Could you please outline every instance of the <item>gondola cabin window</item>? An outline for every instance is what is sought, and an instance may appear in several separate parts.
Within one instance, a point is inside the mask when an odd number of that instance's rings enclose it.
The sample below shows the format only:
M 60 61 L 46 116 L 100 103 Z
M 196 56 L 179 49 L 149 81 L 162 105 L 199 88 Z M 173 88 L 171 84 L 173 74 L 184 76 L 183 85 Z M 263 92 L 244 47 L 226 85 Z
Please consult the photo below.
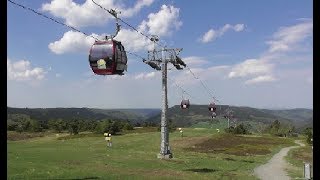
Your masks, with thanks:
M 99 59 L 97 62 L 97 68 L 100 69 L 107 69 L 106 65 L 106 61 L 103 59 Z

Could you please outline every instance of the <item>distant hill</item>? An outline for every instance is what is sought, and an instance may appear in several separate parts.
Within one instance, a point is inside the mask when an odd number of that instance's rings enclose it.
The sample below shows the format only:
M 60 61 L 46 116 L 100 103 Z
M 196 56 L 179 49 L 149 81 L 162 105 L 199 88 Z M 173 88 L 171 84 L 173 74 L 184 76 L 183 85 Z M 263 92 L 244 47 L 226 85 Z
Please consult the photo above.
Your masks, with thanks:
M 93 112 L 100 114 L 104 114 L 104 115 L 113 117 L 114 119 L 127 120 L 131 121 L 133 123 L 140 123 L 151 117 L 160 113 L 160 109 L 89 109 Z
M 28 115 L 33 119 L 46 121 L 50 119 L 57 119 L 59 118 L 67 120 L 73 119 L 75 118 L 87 120 L 100 120 L 105 119 L 130 121 L 132 123 L 142 123 L 146 121 L 151 122 L 156 124 L 160 124 L 161 114 L 161 109 L 107 109 L 85 108 L 15 108 L 7 107 L 7 114 L 23 114 Z M 238 123 L 242 122 L 270 124 L 275 120 L 279 120 L 281 123 L 294 125 L 298 129 L 309 127 L 313 127 L 313 110 L 309 109 L 302 109 L 276 110 L 260 109 L 248 107 L 230 106 Z M 182 110 L 178 104 L 168 109 L 168 119 L 176 125 L 180 127 L 189 127 L 202 122 L 212 122 L 211 115 L 208 109 L 207 105 L 194 105 L 190 106 L 190 109 Z M 222 120 L 226 110 L 229 106 L 227 105 L 217 105 L 217 118 L 214 120 Z
M 40 120 L 47 121 L 50 119 L 56 119 L 60 118 L 66 120 L 70 120 L 75 118 L 79 119 L 88 120 L 100 120 L 104 119 L 119 120 L 128 120 L 134 123 L 139 122 L 143 122 L 147 119 L 155 114 L 160 113 L 160 109 L 105 109 L 83 108 L 17 108 L 7 107 L 7 114 L 24 114 L 30 116 L 30 118 Z
M 301 109 L 279 110 L 273 110 L 261 109 L 246 107 L 230 106 L 230 109 L 232 109 L 234 115 L 238 122 L 250 122 L 268 124 L 272 123 L 275 120 L 279 120 L 281 123 L 294 125 L 296 128 L 309 127 L 313 127 L 313 110 L 307 109 Z M 211 121 L 210 113 L 206 105 L 193 105 L 188 109 L 182 109 L 177 105 L 168 109 L 168 118 L 176 125 L 180 127 L 186 127 L 191 126 L 200 122 L 207 122 Z M 221 120 L 224 115 L 226 110 L 229 106 L 225 105 L 217 105 L 217 116 L 216 120 Z M 160 118 L 160 114 L 157 115 L 152 117 L 146 121 L 159 122 Z
M 313 110 L 309 109 L 297 108 L 296 109 L 282 110 L 271 110 L 263 109 L 264 112 L 272 114 L 276 116 L 282 117 L 288 119 L 290 119 L 298 123 L 301 122 L 305 121 L 313 117 Z

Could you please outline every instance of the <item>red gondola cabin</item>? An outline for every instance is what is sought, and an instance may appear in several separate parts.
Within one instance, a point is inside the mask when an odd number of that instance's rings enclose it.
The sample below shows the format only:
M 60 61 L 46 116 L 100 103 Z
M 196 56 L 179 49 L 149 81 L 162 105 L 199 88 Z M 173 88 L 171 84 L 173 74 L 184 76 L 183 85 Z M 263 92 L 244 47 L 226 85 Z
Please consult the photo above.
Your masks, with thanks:
M 127 70 L 127 56 L 124 47 L 121 43 L 121 42 L 113 40 L 105 40 L 101 41 L 96 41 L 92 46 L 90 50 L 89 59 L 90 66 L 93 72 L 98 75 L 123 75 L 125 70 Z

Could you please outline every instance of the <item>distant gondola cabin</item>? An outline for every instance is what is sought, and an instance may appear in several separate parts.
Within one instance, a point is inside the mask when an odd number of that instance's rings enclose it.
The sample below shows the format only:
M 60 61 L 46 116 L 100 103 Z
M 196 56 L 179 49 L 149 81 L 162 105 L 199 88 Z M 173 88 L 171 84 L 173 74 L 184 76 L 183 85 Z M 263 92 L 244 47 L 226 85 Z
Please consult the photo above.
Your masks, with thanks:
M 213 103 L 210 103 L 208 107 L 209 111 L 214 112 L 216 111 L 216 107 L 215 103 L 211 102 Z
M 188 109 L 190 106 L 190 104 L 189 100 L 182 100 L 181 103 L 181 108 L 184 109 Z
M 89 59 L 90 66 L 93 72 L 98 75 L 123 75 L 125 70 L 127 70 L 127 57 L 126 52 L 123 45 L 119 41 L 111 40 L 105 40 L 101 41 L 96 41 L 92 46 L 90 50 Z
M 214 112 L 212 112 L 211 116 L 212 118 L 216 118 L 217 116 L 218 115 Z

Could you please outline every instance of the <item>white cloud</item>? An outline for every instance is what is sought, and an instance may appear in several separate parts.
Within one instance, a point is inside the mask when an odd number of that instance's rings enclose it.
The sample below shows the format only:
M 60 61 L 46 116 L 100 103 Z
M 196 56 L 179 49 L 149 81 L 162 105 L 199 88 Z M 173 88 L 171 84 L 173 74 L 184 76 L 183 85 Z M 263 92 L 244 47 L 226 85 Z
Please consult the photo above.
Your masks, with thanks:
M 85 35 L 79 32 L 71 31 L 67 31 L 69 32 L 64 33 L 63 37 L 59 40 L 49 44 L 49 49 L 53 52 L 57 54 L 72 53 L 89 53 L 89 50 L 96 39 L 93 38 Z M 129 30 L 125 29 L 122 29 L 118 34 L 115 40 L 121 41 L 124 46 L 126 50 L 133 51 L 137 51 L 145 49 L 150 49 L 153 47 L 152 42 L 134 31 Z M 90 34 L 92 35 L 90 36 L 96 37 L 99 39 L 105 35 Z
M 16 61 L 13 65 L 12 63 L 12 68 L 16 70 L 17 71 L 26 71 L 24 70 L 29 69 L 30 65 L 30 63 L 31 62 L 22 60 L 17 62 Z M 11 64 L 9 59 L 7 59 L 7 65 L 11 66 L 9 65 Z
M 157 73 L 156 75 L 156 72 L 152 72 L 148 73 L 141 73 L 137 75 L 134 76 L 135 81 L 136 80 L 138 80 L 145 79 L 143 80 L 147 79 L 151 79 L 155 77 L 156 77 Z
M 210 79 L 214 73 L 215 74 L 218 71 L 219 67 L 215 66 L 208 68 L 203 68 L 203 64 L 204 65 L 210 64 L 209 63 L 205 58 L 196 56 L 191 56 L 187 57 L 182 57 L 182 60 L 190 67 L 191 71 L 186 68 L 184 70 L 178 71 L 176 69 L 173 65 L 172 67 L 173 71 L 169 71 L 168 77 L 175 83 L 183 85 L 194 85 L 200 82 L 199 81 L 199 80 L 194 78 L 198 78 L 200 77 L 204 79 Z
M 259 76 L 252 79 L 246 81 L 245 84 L 252 84 L 266 82 L 271 82 L 276 80 L 273 76 L 267 75 L 262 75 L 264 76 Z
M 156 13 L 152 13 L 148 15 L 149 21 L 142 21 L 138 29 L 141 32 L 148 34 L 155 34 L 165 36 L 167 36 L 175 30 L 179 29 L 182 24 L 182 22 L 178 20 L 179 16 L 179 9 L 172 6 L 163 5 L 160 11 Z M 49 44 L 49 49 L 56 54 L 60 54 L 74 52 L 88 52 L 91 46 L 94 42 L 94 39 L 91 37 L 87 37 L 83 34 L 79 32 L 71 31 L 67 31 L 60 40 L 54 42 Z M 130 51 L 149 50 L 153 49 L 153 43 L 148 39 L 135 31 L 127 29 L 122 28 L 114 39 L 122 42 L 126 50 Z M 98 37 L 104 37 L 105 35 L 90 34 L 90 35 L 99 39 L 102 39 Z M 143 4 L 153 2 L 148 0 L 138 1 Z
M 146 50 L 151 50 L 153 47 L 153 43 L 148 39 L 135 31 L 126 29 L 122 29 L 118 34 L 115 39 L 116 40 L 121 41 L 121 42 L 124 46 L 126 50 L 133 51 Z
M 212 29 L 209 30 L 209 31 L 204 34 L 201 40 L 204 44 L 205 43 L 209 42 L 213 40 L 218 36 L 216 31 Z
M 220 66 L 213 66 L 208 68 L 208 70 L 216 71 L 225 70 L 229 69 L 231 67 L 226 65 L 222 65 Z
M 312 18 L 298 18 L 295 20 L 304 21 L 310 21 L 311 20 L 312 22 Z
M 143 20 L 139 27 L 140 30 L 148 32 L 148 34 L 151 34 L 161 36 L 167 36 L 171 34 L 174 30 L 178 30 L 182 24 L 182 21 L 179 20 L 179 13 L 180 9 L 173 6 L 162 5 L 160 11 L 156 13 L 152 13 L 148 15 L 148 21 Z
M 155 72 L 151 72 L 151 73 L 146 74 L 146 76 L 145 76 L 147 79 L 152 78 L 156 76 L 156 73 Z
M 278 80 L 274 76 L 273 74 L 275 67 L 280 68 L 281 65 L 285 65 L 288 66 L 294 64 L 294 62 L 298 63 L 300 61 L 309 61 L 310 59 L 308 55 L 304 54 L 298 54 L 302 52 L 300 47 L 300 49 L 296 48 L 302 45 L 300 44 L 307 38 L 312 36 L 313 22 L 309 19 L 303 19 L 301 23 L 292 26 L 284 27 L 280 28 L 277 32 L 274 33 L 271 40 L 266 43 L 271 46 L 257 59 L 248 59 L 241 63 L 234 66 L 228 76 L 229 78 L 242 77 L 247 77 L 252 78 L 244 82 L 247 84 L 251 84 L 263 82 L 270 82 Z M 286 78 L 282 73 L 276 75 L 282 78 Z M 225 26 L 225 29 L 231 28 L 229 26 Z M 236 28 L 243 29 L 240 26 Z M 283 70 L 278 70 L 279 72 L 283 72 Z M 309 54 L 309 48 L 307 52 Z
M 46 82 L 35 88 L 22 83 L 8 82 L 8 105 L 15 107 L 83 107 L 108 108 L 142 108 L 146 107 L 151 108 L 161 108 L 161 72 L 156 79 L 147 80 L 143 79 L 134 80 L 134 76 L 139 74 L 128 74 L 128 78 L 118 79 L 108 79 L 112 76 L 98 76 L 88 77 L 83 80 L 51 82 Z M 290 80 L 282 80 L 274 86 L 264 86 L 253 88 L 242 85 L 242 79 L 233 79 L 227 80 L 220 78 L 228 73 L 228 67 L 221 66 L 219 67 L 209 67 L 213 70 L 205 69 L 199 74 L 198 70 L 196 75 L 200 76 L 214 96 L 220 101 L 219 104 L 228 104 L 254 107 L 269 106 L 273 106 L 276 102 L 279 106 L 306 107 L 312 107 L 312 90 L 311 86 L 306 86 L 305 81 L 307 76 L 298 73 L 295 77 Z M 185 84 L 180 81 L 174 81 L 191 95 L 184 94 L 185 98 L 190 98 L 191 104 L 208 104 L 212 99 L 211 97 L 202 86 L 200 82 L 191 77 L 184 76 L 185 80 L 197 84 Z M 168 86 L 168 95 L 169 107 L 181 103 L 182 90 L 174 84 L 171 80 L 175 80 L 176 76 L 182 76 L 188 71 L 175 71 L 169 73 Z M 128 86 L 131 90 L 128 94 Z M 236 87 L 237 93 L 233 93 Z M 255 97 L 260 97 L 258 101 Z M 122 76 L 113 76 L 116 77 L 124 77 Z
M 139 0 L 134 6 L 133 8 L 123 9 L 121 11 L 121 16 L 124 17 L 131 17 L 136 14 L 145 6 L 149 6 L 155 1 L 153 0 Z
M 61 77 L 61 74 L 57 73 L 54 75 L 58 78 Z
M 299 24 L 291 26 L 285 27 L 280 28 L 277 32 L 273 34 L 273 39 L 269 41 L 265 42 L 269 45 L 270 45 L 269 50 L 270 53 L 279 52 L 287 52 L 292 50 L 296 48 L 297 45 L 308 37 L 311 37 L 313 33 L 313 22 L 314 21 L 310 20 L 309 21 L 303 22 Z
M 202 80 L 211 80 L 224 79 L 228 78 L 228 73 L 230 70 L 230 66 L 222 65 L 218 66 L 214 66 L 203 68 L 203 70 L 198 70 L 198 72 L 193 72 Z
M 237 32 L 239 32 L 244 30 L 244 24 L 237 24 L 232 28 Z
M 182 23 L 179 19 L 179 9 L 174 7 L 175 6 L 170 6 L 162 5 L 161 9 L 156 13 L 152 13 L 148 15 L 148 21 L 144 20 L 141 22 L 137 29 L 141 32 L 145 34 L 151 34 L 161 36 L 169 36 L 174 30 L 178 30 Z M 124 45 L 126 49 L 135 51 L 144 50 L 151 50 L 153 47 L 153 43 L 148 39 L 135 31 L 127 29 L 121 29 L 115 39 L 121 41 Z
M 77 27 L 92 26 L 97 25 L 101 25 L 105 24 L 109 20 L 115 18 L 109 14 L 91 1 L 92 0 L 87 0 L 82 4 L 78 4 L 72 0 L 53 0 L 49 3 L 42 4 L 42 10 L 50 12 L 54 16 L 65 19 L 66 24 Z M 137 1 L 133 8 L 126 8 L 121 2 L 112 0 L 95 0 L 95 2 L 99 4 L 103 7 L 107 9 L 111 9 L 112 8 L 118 11 L 123 12 L 118 16 L 125 17 L 131 17 L 136 14 L 145 6 L 150 6 L 153 2 L 153 0 L 141 0 Z
M 226 32 L 231 29 L 237 32 L 243 31 L 244 29 L 244 24 L 237 24 L 233 26 L 229 24 L 225 24 L 223 27 L 217 30 L 211 29 L 206 32 L 200 39 L 200 40 L 202 43 L 206 43 L 210 42 L 214 40 L 218 37 L 220 37 Z
M 242 77 L 247 77 L 251 79 L 245 81 L 245 84 L 253 84 L 263 82 L 270 82 L 278 80 L 273 75 L 276 66 L 283 65 L 289 66 L 295 62 L 302 61 L 309 61 L 310 57 L 303 54 L 297 54 L 297 52 L 303 52 L 298 48 L 307 38 L 312 36 L 312 32 L 313 26 L 312 20 L 308 19 L 303 19 L 303 22 L 292 26 L 284 27 L 280 28 L 277 32 L 274 33 L 271 40 L 266 43 L 270 45 L 267 51 L 266 51 L 257 59 L 248 59 L 241 63 L 234 65 L 234 66 L 228 76 L 229 78 Z M 277 70 L 282 73 L 277 73 L 277 76 L 284 78 L 283 71 Z M 240 26 L 236 28 L 243 29 Z M 226 26 L 225 29 L 229 29 Z M 308 50 L 307 54 L 310 52 Z
M 252 75 L 256 75 L 267 74 L 271 73 L 274 66 L 273 64 L 267 63 L 267 62 L 255 59 L 248 59 L 243 62 L 234 66 L 229 74 L 229 78 L 242 77 L 244 77 Z
M 191 56 L 190 57 L 186 57 L 182 59 L 188 66 L 199 66 L 203 65 L 208 64 L 208 61 L 203 58 L 204 57 Z
M 187 69 L 183 71 L 176 71 L 170 72 L 168 76 L 172 78 L 173 79 L 175 83 L 183 85 L 194 86 L 202 86 L 200 80 L 203 81 L 214 81 L 220 79 L 225 79 L 231 67 L 223 65 L 221 66 L 213 66 L 202 68 L 199 67 L 195 68 L 190 68 L 191 72 Z
M 22 60 L 15 62 L 11 62 L 11 60 L 7 58 L 7 80 L 23 81 L 30 80 L 42 80 L 44 77 L 46 73 L 43 68 L 37 67 L 33 68 L 32 69 L 29 61 Z
M 136 74 L 135 79 L 143 79 L 144 75 L 144 73 L 141 73 L 137 75 Z
M 60 54 L 74 52 L 85 52 L 89 53 L 89 50 L 95 40 L 91 37 L 86 36 L 83 34 L 79 32 L 71 31 L 67 31 L 69 32 L 64 33 L 63 37 L 59 40 L 49 44 L 49 46 L 48 46 L 51 51 L 57 54 Z M 98 38 L 98 35 L 94 34 L 91 35 Z
M 105 79 L 105 81 L 116 80 L 122 80 L 129 79 L 131 78 L 127 75 L 129 74 L 125 74 L 120 76 L 119 75 L 107 76 Z

